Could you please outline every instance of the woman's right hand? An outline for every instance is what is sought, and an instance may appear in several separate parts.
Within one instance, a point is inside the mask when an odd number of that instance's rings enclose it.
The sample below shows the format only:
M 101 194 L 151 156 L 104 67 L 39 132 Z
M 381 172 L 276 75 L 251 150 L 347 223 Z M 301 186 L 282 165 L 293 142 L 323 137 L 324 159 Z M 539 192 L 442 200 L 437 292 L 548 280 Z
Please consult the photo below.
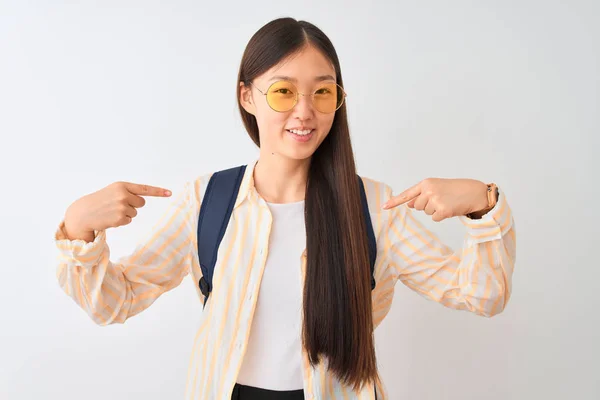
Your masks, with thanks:
M 78 239 L 83 239 L 89 242 L 94 240 L 94 231 L 98 231 L 129 224 L 137 214 L 137 209 L 145 206 L 145 199 L 141 196 L 164 197 L 169 197 L 171 192 L 162 188 L 126 182 L 115 182 L 100 190 L 85 196 L 77 200 L 68 207 L 64 220 L 64 227 L 65 233 L 71 240 Z

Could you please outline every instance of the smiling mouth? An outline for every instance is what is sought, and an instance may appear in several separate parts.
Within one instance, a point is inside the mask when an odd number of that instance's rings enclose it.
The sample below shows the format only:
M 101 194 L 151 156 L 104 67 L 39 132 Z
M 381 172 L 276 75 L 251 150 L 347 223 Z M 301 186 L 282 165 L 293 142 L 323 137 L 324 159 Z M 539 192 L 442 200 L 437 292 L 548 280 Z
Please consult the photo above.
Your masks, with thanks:
M 285 129 L 289 132 L 295 134 L 299 136 L 306 136 L 313 132 L 315 130 L 313 129 L 306 129 L 302 130 L 292 129 Z

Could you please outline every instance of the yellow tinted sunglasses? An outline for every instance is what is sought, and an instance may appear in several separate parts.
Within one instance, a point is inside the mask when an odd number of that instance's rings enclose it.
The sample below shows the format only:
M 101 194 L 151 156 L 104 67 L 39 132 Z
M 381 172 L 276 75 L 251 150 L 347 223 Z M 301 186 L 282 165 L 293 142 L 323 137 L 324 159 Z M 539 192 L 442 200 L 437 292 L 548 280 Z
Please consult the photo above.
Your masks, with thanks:
M 266 100 L 271 109 L 277 112 L 286 112 L 291 110 L 298 102 L 298 97 L 308 95 L 299 92 L 296 86 L 291 81 L 279 80 L 270 85 L 266 92 L 261 91 L 256 85 L 252 84 L 260 93 L 266 97 Z M 320 112 L 325 114 L 332 113 L 339 109 L 342 105 L 347 95 L 341 86 L 332 82 L 324 82 L 318 84 L 315 90 L 310 95 L 314 108 Z

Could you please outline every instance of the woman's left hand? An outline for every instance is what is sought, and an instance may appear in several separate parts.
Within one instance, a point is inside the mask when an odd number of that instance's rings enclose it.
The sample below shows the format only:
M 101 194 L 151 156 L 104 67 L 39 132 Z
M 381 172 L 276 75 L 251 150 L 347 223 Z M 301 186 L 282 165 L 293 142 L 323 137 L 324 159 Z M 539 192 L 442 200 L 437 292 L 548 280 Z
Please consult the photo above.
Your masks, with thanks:
M 483 182 L 472 179 L 456 179 L 428 178 L 408 189 L 398 195 L 391 198 L 382 208 L 387 209 L 392 208 L 408 202 L 407 206 L 419 210 L 424 210 L 426 214 L 431 216 L 434 221 L 438 222 L 451 217 L 462 216 L 482 210 L 488 207 L 487 190 L 487 185 Z

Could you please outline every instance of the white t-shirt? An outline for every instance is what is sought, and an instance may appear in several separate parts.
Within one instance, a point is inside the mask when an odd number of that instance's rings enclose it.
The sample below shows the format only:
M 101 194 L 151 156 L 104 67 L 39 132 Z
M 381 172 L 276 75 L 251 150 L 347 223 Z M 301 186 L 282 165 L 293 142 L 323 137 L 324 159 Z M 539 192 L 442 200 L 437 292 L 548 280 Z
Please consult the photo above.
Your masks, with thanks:
M 306 246 L 306 237 L 304 213 L 304 201 L 282 204 L 267 203 L 272 215 L 272 221 L 268 256 L 261 282 L 246 351 L 237 380 L 239 384 L 274 390 L 292 390 L 303 389 L 301 336 L 302 318 L 301 256 Z

